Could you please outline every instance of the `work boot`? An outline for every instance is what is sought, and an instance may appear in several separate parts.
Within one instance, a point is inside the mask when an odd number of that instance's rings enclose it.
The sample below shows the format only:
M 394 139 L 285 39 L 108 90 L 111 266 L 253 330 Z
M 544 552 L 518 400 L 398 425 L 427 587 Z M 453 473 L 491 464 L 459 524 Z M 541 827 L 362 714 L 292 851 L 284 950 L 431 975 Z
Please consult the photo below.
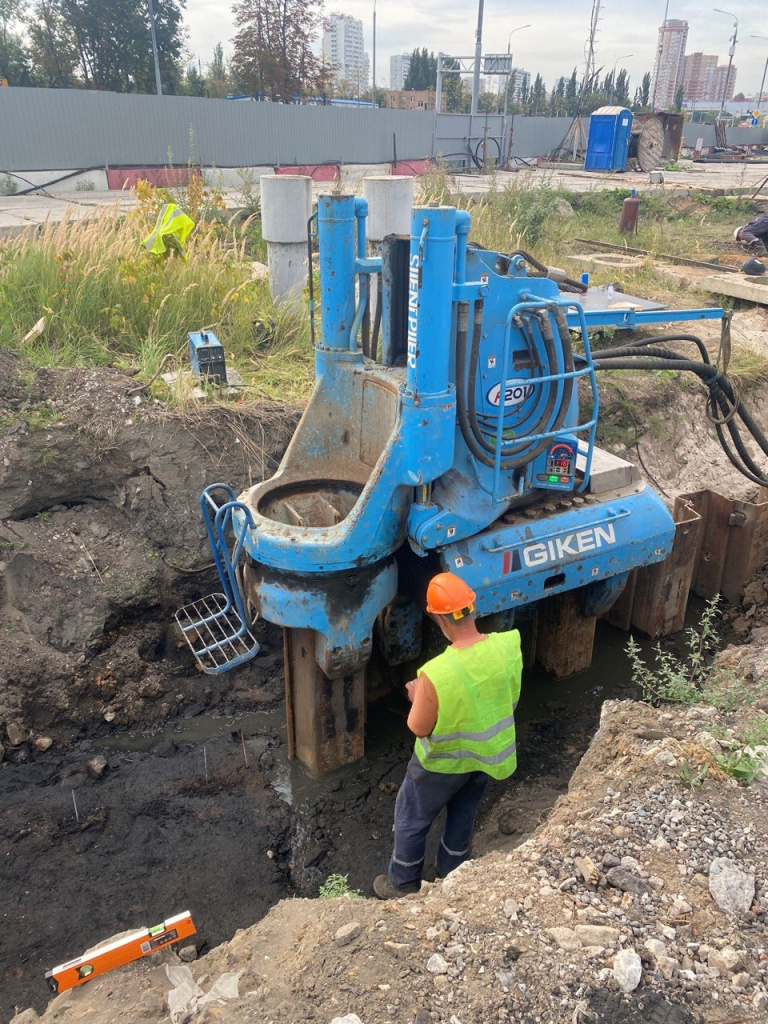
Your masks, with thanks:
M 387 874 L 380 874 L 374 880 L 373 887 L 376 897 L 382 900 L 388 900 L 397 899 L 411 894 L 416 893 L 420 890 L 420 881 L 414 882 L 404 886 L 396 886 L 391 883 Z

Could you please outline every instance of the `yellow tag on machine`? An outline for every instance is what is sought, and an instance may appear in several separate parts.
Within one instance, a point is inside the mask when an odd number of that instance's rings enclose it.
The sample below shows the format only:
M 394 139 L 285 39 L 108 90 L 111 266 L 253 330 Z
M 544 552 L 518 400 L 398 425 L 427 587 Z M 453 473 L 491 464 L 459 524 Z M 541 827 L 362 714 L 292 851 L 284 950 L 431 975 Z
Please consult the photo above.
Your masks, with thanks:
M 55 993 L 60 993 L 82 984 L 103 973 L 141 958 L 194 934 L 196 930 L 189 912 L 183 912 L 153 927 L 141 929 L 90 950 L 82 956 L 46 971 L 45 977 L 51 990 Z
M 153 230 L 143 243 L 148 251 L 157 255 L 164 255 L 169 248 L 178 251 L 182 258 L 187 259 L 183 246 L 195 226 L 195 222 L 173 203 L 167 203 L 161 208 L 157 221 Z

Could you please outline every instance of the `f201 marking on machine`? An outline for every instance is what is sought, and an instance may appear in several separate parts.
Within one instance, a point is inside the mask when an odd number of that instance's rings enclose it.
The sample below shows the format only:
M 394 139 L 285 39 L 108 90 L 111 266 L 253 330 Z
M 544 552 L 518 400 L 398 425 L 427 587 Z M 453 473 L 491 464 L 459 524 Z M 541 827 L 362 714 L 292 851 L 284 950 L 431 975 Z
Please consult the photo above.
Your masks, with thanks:
M 613 523 L 606 526 L 597 526 L 526 546 L 523 550 L 523 559 L 528 569 L 577 557 L 586 552 L 591 552 L 616 543 L 615 529 Z
M 418 254 L 412 254 L 410 258 L 409 282 L 408 319 L 407 344 L 408 354 L 407 364 L 409 368 L 416 369 L 417 350 L 418 302 L 419 276 L 419 258 Z
M 504 403 L 505 407 L 515 406 L 520 404 L 533 394 L 534 390 L 534 385 L 527 381 L 518 379 L 508 379 L 505 384 Z M 498 407 L 500 400 L 501 385 L 500 382 L 492 386 L 486 394 L 487 401 L 494 407 Z

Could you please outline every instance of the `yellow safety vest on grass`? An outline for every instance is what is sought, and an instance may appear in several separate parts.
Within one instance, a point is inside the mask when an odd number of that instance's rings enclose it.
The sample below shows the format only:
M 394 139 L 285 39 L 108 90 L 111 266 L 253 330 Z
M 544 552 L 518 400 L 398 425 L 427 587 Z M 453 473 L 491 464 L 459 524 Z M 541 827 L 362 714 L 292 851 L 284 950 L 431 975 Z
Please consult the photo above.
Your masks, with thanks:
M 455 774 L 482 771 L 497 779 L 508 778 L 516 769 L 516 741 L 514 711 L 520 694 L 522 667 L 519 631 L 489 634 L 484 640 L 462 649 L 448 648 L 445 652 L 427 663 L 421 669 L 433 684 L 438 698 L 438 718 L 431 735 L 416 739 L 415 752 L 424 769 L 440 773 Z
M 148 251 L 160 256 L 166 253 L 168 244 L 179 252 L 186 259 L 183 246 L 196 224 L 175 204 L 168 203 L 162 207 L 155 226 L 152 232 L 143 243 Z

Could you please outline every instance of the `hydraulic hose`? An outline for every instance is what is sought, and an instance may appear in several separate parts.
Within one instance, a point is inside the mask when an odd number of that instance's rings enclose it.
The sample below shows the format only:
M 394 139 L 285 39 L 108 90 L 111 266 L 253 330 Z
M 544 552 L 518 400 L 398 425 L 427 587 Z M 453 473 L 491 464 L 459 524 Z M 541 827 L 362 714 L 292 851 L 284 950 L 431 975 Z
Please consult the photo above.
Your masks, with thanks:
M 542 439 L 532 448 L 529 444 L 504 445 L 503 438 L 497 437 L 494 444 L 489 438 L 497 422 L 495 417 L 478 413 L 476 402 L 477 377 L 482 329 L 483 305 L 480 301 L 475 304 L 472 345 L 467 359 L 468 315 L 468 304 L 462 301 L 458 306 L 456 359 L 457 363 L 457 413 L 461 433 L 472 455 L 485 465 L 491 467 L 495 466 L 496 445 L 502 445 L 501 469 L 508 472 L 519 469 L 537 457 L 550 443 L 549 439 Z M 549 314 L 542 310 L 532 314 L 537 318 L 545 352 L 545 364 L 539 359 L 535 342 L 528 323 L 522 317 L 519 326 L 531 356 L 532 368 L 544 376 L 555 372 L 560 363 Z M 533 434 L 555 431 L 561 428 L 567 416 L 574 385 L 574 377 L 564 379 L 559 405 L 556 409 L 559 388 L 556 381 L 549 381 L 545 407 L 534 426 L 528 429 Z M 563 355 L 562 360 L 563 371 L 567 373 L 573 371 L 573 358 L 570 335 L 562 310 L 557 312 L 561 315 L 555 317 Z M 503 367 L 499 399 L 502 403 L 507 370 Z M 536 377 L 532 375 L 530 383 L 535 383 Z
M 712 421 L 721 445 L 730 462 L 750 481 L 760 486 L 768 486 L 768 477 L 761 471 L 748 451 L 736 419 L 739 418 L 753 440 L 768 457 L 768 440 L 747 409 L 731 380 L 711 363 L 701 340 L 694 335 L 663 335 L 600 352 L 595 362 L 595 370 L 651 370 L 668 369 L 689 371 L 697 375 L 709 392 L 707 401 L 708 417 Z M 696 362 L 658 344 L 667 341 L 690 341 L 696 344 L 702 357 L 702 362 Z

